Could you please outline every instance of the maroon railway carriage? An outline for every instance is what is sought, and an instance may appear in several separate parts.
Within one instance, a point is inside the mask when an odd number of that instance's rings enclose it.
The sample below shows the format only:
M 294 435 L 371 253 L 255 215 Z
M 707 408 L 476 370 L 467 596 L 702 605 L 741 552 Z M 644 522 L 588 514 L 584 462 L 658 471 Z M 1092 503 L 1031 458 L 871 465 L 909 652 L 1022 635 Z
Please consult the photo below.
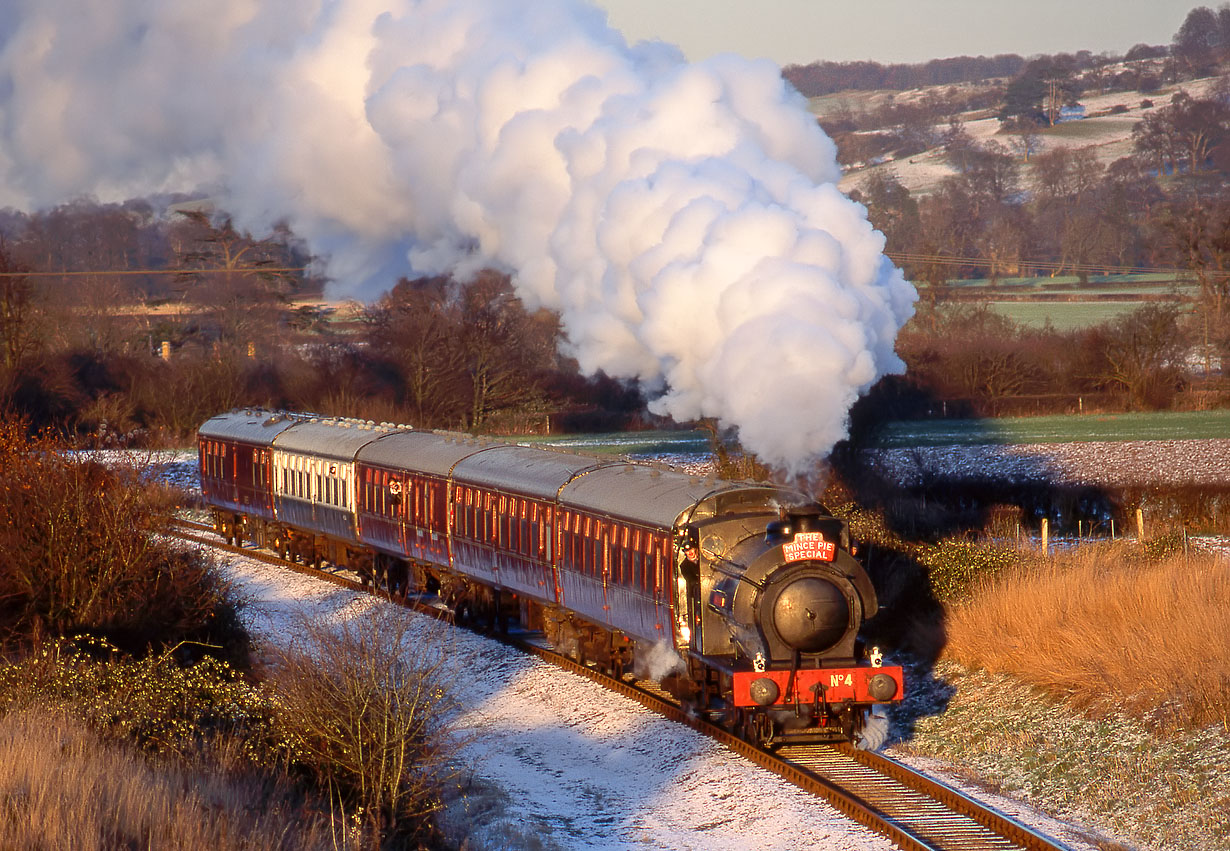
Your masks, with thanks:
M 296 420 L 288 416 L 266 414 L 262 416 L 238 416 L 226 415 L 210 419 L 198 430 L 198 451 L 200 467 L 200 484 L 204 502 L 214 507 L 220 530 L 231 540 L 237 535 L 236 526 L 246 518 L 270 523 L 275 520 L 272 484 L 272 445 L 275 437 L 296 424 Z
M 677 659 L 662 685 L 699 710 L 716 713 L 725 724 L 762 743 L 852 738 L 862 731 L 872 705 L 900 701 L 904 685 L 900 667 L 883 667 L 878 652 L 865 660 L 858 632 L 878 606 L 871 582 L 851 553 L 845 525 L 797 492 L 769 485 L 709 479 L 629 463 L 389 425 L 255 411 L 235 411 L 212 419 L 199 430 L 203 492 L 221 532 L 277 547 L 285 557 L 349 566 L 395 593 L 436 590 L 457 615 L 504 625 L 511 616 L 542 632 L 564 651 L 614 671 L 631 669 L 652 650 Z

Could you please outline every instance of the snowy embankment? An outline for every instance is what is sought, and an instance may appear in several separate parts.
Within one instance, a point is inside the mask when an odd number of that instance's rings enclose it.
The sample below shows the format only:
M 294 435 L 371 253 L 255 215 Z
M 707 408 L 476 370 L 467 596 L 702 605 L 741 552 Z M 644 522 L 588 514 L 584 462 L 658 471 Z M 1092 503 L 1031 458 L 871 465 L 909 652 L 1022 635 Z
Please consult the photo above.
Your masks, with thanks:
M 614 849 L 793 849 L 806 848 L 891 849 L 892 844 L 846 820 L 832 808 L 687 728 L 652 714 L 634 702 L 493 641 L 456 629 L 445 629 L 424 617 L 404 612 L 421 623 L 425 641 L 447 641 L 453 661 L 453 688 L 466 709 L 458 722 L 468 741 L 461 754 L 473 782 L 451 802 L 447 818 L 451 834 L 471 848 Z M 305 617 L 339 620 L 364 616 L 385 602 L 240 556 L 225 556 L 220 564 L 249 600 L 246 621 L 259 640 L 282 646 L 294 641 Z

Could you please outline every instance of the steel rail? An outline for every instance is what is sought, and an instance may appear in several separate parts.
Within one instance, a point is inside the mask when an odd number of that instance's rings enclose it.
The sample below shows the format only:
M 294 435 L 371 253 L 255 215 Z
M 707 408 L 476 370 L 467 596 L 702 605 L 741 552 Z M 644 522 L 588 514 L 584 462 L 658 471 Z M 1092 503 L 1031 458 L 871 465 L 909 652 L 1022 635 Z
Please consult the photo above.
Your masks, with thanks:
M 882 835 L 906 851 L 982 851 L 986 848 L 1025 851 L 1062 851 L 1064 846 L 953 788 L 882 755 L 841 744 L 783 746 L 773 753 L 743 740 L 722 727 L 691 712 L 650 681 L 630 681 L 607 674 L 533 641 L 531 635 L 488 633 L 484 635 L 617 692 L 661 716 L 694 729 L 799 788 L 821 798 L 850 819 Z M 186 540 L 252 558 L 352 590 L 369 593 L 428 616 L 452 623 L 452 613 L 412 597 L 401 598 L 337 573 L 290 561 L 267 551 L 233 545 L 186 530 L 218 534 L 211 526 L 179 520 L 176 535 Z

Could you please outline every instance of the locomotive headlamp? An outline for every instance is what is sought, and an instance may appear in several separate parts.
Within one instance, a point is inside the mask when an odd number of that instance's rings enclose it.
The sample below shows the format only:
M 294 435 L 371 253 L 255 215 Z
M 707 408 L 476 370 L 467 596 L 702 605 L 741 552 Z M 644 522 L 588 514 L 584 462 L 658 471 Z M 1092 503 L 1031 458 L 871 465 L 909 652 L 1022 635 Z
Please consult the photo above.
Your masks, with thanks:
M 749 695 L 754 702 L 761 706 L 769 706 L 776 702 L 780 694 L 779 687 L 775 681 L 766 677 L 761 677 L 751 682 L 749 686 Z
M 868 683 L 868 692 L 875 701 L 882 702 L 886 702 L 892 699 L 897 693 L 897 682 L 890 676 L 883 673 L 878 673 L 871 677 Z

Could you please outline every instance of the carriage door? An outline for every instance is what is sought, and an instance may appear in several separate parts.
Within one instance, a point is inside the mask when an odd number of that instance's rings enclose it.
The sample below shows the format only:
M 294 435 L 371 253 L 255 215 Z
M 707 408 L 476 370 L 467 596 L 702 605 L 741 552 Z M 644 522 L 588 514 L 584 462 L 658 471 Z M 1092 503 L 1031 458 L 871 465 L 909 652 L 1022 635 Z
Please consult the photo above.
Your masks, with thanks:
M 604 522 L 599 523 L 598 548 L 595 561 L 595 567 L 601 570 L 602 594 L 602 606 L 606 622 L 609 626 L 611 620 L 612 595 L 610 586 L 611 580 L 611 545 L 613 532 L 611 524 Z
M 404 479 L 396 473 L 389 474 L 389 483 L 388 488 L 390 496 L 387 519 L 393 528 L 398 551 L 403 554 L 407 552 L 406 547 L 407 543 L 406 524 L 410 502 L 413 497 L 412 484 L 408 479 Z
M 428 524 L 427 499 L 427 483 L 419 479 L 408 479 L 406 484 L 407 502 L 405 513 L 405 540 L 409 546 L 404 550 L 414 558 L 423 559 L 427 556 L 425 551 L 427 542 L 425 530 Z
M 645 555 L 646 569 L 656 605 L 656 618 L 655 627 L 660 637 L 667 637 L 672 635 L 674 631 L 673 621 L 675 614 L 673 599 L 674 584 L 672 571 L 668 569 L 670 546 L 664 536 L 653 534 L 645 534 Z
M 262 513 L 267 515 L 271 510 L 270 498 L 271 494 L 270 450 L 259 448 L 253 452 L 252 477 L 253 503 L 259 507 Z

